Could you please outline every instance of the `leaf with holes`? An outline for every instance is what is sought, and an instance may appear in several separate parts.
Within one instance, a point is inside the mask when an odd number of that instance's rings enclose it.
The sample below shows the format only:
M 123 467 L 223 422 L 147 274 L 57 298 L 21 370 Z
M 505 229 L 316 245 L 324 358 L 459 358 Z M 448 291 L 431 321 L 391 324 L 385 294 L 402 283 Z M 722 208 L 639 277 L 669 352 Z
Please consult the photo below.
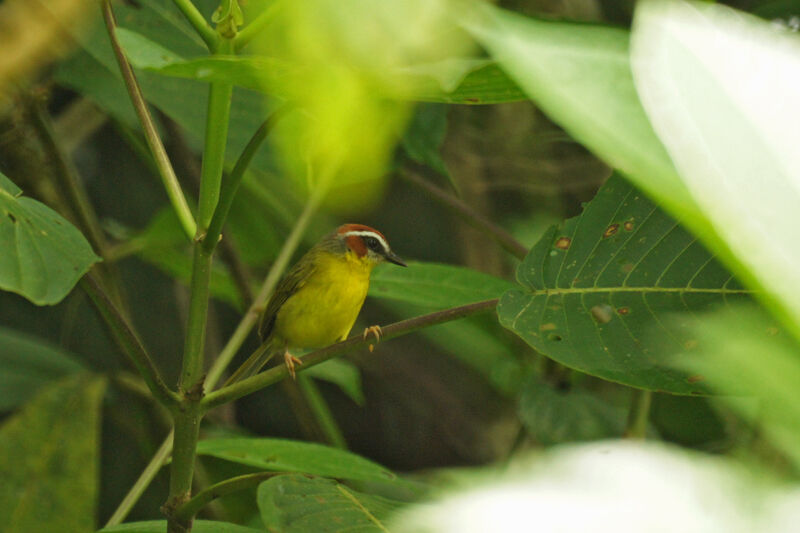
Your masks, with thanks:
M 263 522 L 269 531 L 279 531 L 287 533 L 313 531 L 317 532 L 372 531 L 388 531 L 384 524 L 387 517 L 406 503 L 378 496 L 362 493 L 332 479 L 310 478 L 298 474 L 273 477 L 259 486 L 257 499 Z
M 565 365 L 598 377 L 636 387 L 679 394 L 706 393 L 707 389 L 695 377 L 670 367 L 673 354 L 696 348 L 697 338 L 678 321 L 665 319 L 675 313 L 693 313 L 747 298 L 749 294 L 690 233 L 619 176 L 613 175 L 579 216 L 569 220 L 561 227 L 550 229 L 534 247 L 520 266 L 516 276 L 526 290 L 510 290 L 503 295 L 497 310 L 501 323 L 518 334 L 538 351 Z
M 92 264 L 99 260 L 81 233 L 57 213 L 38 201 L 21 196 L 21 190 L 0 173 L 0 251 L 0 289 L 17 293 L 38 305 L 55 304 L 65 297 Z

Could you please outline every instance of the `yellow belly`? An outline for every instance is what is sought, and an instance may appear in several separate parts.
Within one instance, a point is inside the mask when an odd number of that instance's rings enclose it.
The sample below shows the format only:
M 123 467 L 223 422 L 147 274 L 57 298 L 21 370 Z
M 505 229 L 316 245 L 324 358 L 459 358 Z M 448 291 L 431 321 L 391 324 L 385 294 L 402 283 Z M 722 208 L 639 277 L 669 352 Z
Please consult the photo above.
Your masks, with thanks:
M 341 258 L 327 254 L 318 258 L 318 268 L 302 287 L 286 301 L 276 315 L 274 334 L 277 340 L 285 343 L 294 348 L 318 348 L 326 346 L 347 337 L 360 311 L 368 290 L 371 267 L 354 258 Z

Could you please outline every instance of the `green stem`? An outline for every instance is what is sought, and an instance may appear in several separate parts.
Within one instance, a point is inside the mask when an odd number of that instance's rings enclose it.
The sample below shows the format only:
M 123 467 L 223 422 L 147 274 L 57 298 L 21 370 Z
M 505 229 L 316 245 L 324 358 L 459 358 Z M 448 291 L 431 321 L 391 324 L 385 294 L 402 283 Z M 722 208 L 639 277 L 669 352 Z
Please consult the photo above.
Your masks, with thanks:
M 504 249 L 519 259 L 524 259 L 528 253 L 528 249 L 503 228 L 494 223 L 461 200 L 430 183 L 418 175 L 425 168 L 415 162 L 406 162 L 406 168 L 399 174 L 405 179 L 422 189 L 442 204 L 452 210 L 466 222 L 486 234 L 494 240 Z
M 155 398 L 168 409 L 174 410 L 180 401 L 178 395 L 167 387 L 142 343 L 131 328 L 122 314 L 106 294 L 100 284 L 92 274 L 87 274 L 81 281 L 81 286 L 87 293 L 103 319 L 110 329 L 114 338 L 124 353 L 132 361 Z
M 216 82 L 210 84 L 209 92 L 204 149 L 202 163 L 200 190 L 198 204 L 198 237 L 204 237 L 218 204 L 223 171 L 230 112 L 232 92 L 233 86 L 229 83 Z M 232 44 L 230 40 L 223 39 L 219 47 L 219 54 L 232 53 Z M 211 250 L 216 244 L 216 240 L 207 245 Z
M 235 50 L 238 51 L 249 44 L 253 38 L 262 33 L 264 29 L 274 18 L 284 3 L 280 0 L 276 0 L 259 14 L 255 19 L 240 30 L 233 40 Z
M 237 160 L 230 174 L 223 181 L 219 195 L 219 201 L 207 231 L 207 236 L 204 242 L 206 247 L 212 247 L 218 240 L 232 204 L 246 171 L 255 155 L 277 122 L 292 108 L 288 105 L 284 105 L 272 113 L 260 126 L 253 135 Z
M 496 307 L 498 300 L 494 299 L 448 309 L 406 320 L 382 327 L 382 339 L 386 340 L 413 332 L 418 329 L 458 319 L 491 309 Z M 247 395 L 273 384 L 289 375 L 285 365 L 280 365 L 216 391 L 209 393 L 200 403 L 204 412 Z M 315 351 L 303 357 L 303 365 L 295 369 L 300 372 L 358 347 L 375 341 L 372 339 L 365 339 L 361 336 L 357 335 L 346 340 Z
M 171 431 L 168 435 L 134 484 L 125 496 L 105 525 L 106 528 L 120 524 L 125 518 L 155 477 L 170 455 L 172 448 L 174 432 Z
M 169 498 L 164 508 L 168 519 L 168 533 L 184 533 L 190 530 L 192 517 L 184 518 L 177 518 L 174 512 L 190 500 L 200 422 L 202 418 L 197 401 L 187 398 L 174 418 L 174 433 L 170 479 Z
M 626 427 L 625 436 L 631 439 L 645 439 L 652 398 L 652 391 L 637 389 L 632 389 L 631 406 Z
M 187 520 L 194 516 L 206 505 L 217 498 L 236 492 L 250 488 L 259 484 L 263 481 L 275 476 L 285 474 L 284 472 L 260 472 L 233 477 L 213 485 L 199 492 L 176 511 L 175 516 L 179 519 Z
M 186 19 L 204 41 L 211 52 L 215 51 L 219 41 L 219 37 L 212 27 L 208 23 L 202 14 L 194 5 L 190 0 L 173 0 L 173 2 L 183 14 Z
M 209 289 L 212 260 L 213 255 L 205 250 L 201 242 L 195 242 L 194 248 L 193 267 L 190 288 L 190 298 L 188 322 L 185 340 L 180 388 L 185 394 L 202 395 L 202 381 L 207 314 L 210 293 Z
M 312 378 L 302 375 L 298 377 L 297 383 L 318 423 L 323 432 L 328 443 L 335 447 L 342 449 L 347 449 L 347 442 L 327 403 Z
M 167 155 L 146 105 L 134 73 L 115 35 L 116 22 L 109 0 L 103 0 L 102 7 L 104 19 L 111 43 L 114 52 L 131 101 L 139 119 L 147 142 L 170 201 L 187 236 L 192 239 L 197 232 L 196 224 L 170 161 Z

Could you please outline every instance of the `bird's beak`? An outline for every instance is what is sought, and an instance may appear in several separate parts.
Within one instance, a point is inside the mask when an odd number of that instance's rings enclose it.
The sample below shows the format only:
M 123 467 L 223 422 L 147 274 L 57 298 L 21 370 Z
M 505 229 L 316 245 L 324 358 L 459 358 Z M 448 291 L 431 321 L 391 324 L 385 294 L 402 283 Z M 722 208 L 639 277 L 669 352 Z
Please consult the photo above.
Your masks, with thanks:
M 400 266 L 407 267 L 407 264 L 396 254 L 390 250 L 385 254 L 386 259 L 390 262 L 396 264 Z

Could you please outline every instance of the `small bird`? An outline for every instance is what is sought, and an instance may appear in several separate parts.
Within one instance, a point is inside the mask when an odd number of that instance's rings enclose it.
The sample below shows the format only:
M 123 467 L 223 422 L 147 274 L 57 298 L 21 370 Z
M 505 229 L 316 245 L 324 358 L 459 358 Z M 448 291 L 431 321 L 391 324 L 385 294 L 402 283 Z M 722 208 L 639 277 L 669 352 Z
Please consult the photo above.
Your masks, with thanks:
M 373 268 L 384 260 L 401 266 L 408 266 L 391 249 L 384 235 L 369 226 L 345 223 L 312 247 L 288 272 L 276 288 L 261 317 L 258 331 L 263 345 L 227 380 L 228 384 L 258 372 L 274 354 L 283 351 L 284 361 L 291 375 L 295 378 L 295 364 L 302 364 L 301 360 L 290 354 L 290 348 L 320 348 L 347 338 L 365 300 Z M 364 338 L 371 332 L 379 341 L 381 330 L 377 325 L 365 329 Z

